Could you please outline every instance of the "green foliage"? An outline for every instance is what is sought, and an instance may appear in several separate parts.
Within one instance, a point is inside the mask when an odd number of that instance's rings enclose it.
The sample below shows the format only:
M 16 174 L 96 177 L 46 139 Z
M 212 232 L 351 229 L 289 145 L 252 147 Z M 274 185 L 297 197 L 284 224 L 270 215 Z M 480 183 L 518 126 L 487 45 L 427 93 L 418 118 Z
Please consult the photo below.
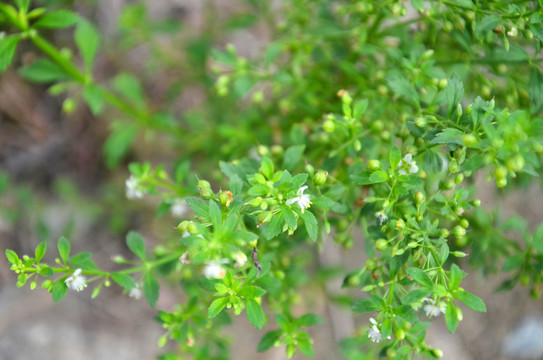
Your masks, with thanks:
M 146 161 L 130 163 L 125 195 L 131 199 L 158 197 L 158 217 L 170 212 L 178 220 L 176 236 L 174 226 L 165 226 L 156 239 L 167 238 L 153 249 L 133 230 L 126 235 L 126 245 L 138 261 L 117 259 L 123 270 L 100 271 L 87 252 L 71 254 L 70 242 L 62 236 L 57 245 L 60 260 L 54 266 L 46 264 L 47 241 L 38 244 L 32 257 L 5 250 L 19 287 L 36 288 L 36 279 L 43 275 L 42 285 L 57 303 L 70 290 L 79 291 L 93 282 L 93 298 L 112 280 L 135 298 L 141 290 L 149 305 L 156 307 L 162 283 L 181 286 L 186 296 L 173 310 L 159 312 L 157 318 L 166 331 L 159 344 L 177 340 L 182 358 L 227 359 L 227 345 L 219 329 L 244 311 L 250 324 L 261 330 L 270 318 L 279 327 L 264 334 L 256 349 L 261 352 L 284 343 L 288 359 L 299 352 L 314 357 L 313 342 L 305 328 L 322 322 L 316 314 L 292 315 L 303 288 L 321 281 L 312 270 L 320 265 L 306 253 L 330 240 L 347 249 L 362 240 L 369 259 L 344 276 L 344 286 L 362 290 L 362 295 L 347 295 L 338 302 L 351 305 L 353 313 L 370 313 L 369 336 L 357 334 L 339 344 L 346 359 L 368 359 L 383 355 L 402 360 L 416 356 L 438 358 L 440 352 L 425 344 L 427 318 L 443 315 L 448 329 L 453 333 L 464 316 L 459 306 L 466 305 L 466 313 L 487 311 L 483 300 L 461 287 L 467 274 L 455 262 L 463 256 L 486 274 L 499 271 L 509 274 L 501 289 L 506 290 L 519 283 L 530 287 L 533 297 L 541 297 L 543 249 L 543 225 L 531 233 L 517 217 L 503 222 L 498 213 L 482 209 L 473 185 L 474 174 L 482 174 L 506 192 L 541 176 L 543 91 L 540 62 L 543 20 L 536 3 L 410 1 L 417 14 L 407 21 L 405 2 L 294 1 L 280 3 L 281 23 L 267 0 L 247 2 L 241 13 L 209 25 L 210 30 L 179 45 L 182 29 L 167 20 L 150 20 L 143 4 L 128 5 L 120 19 L 119 44 L 105 45 L 94 23 L 67 9 L 31 8 L 29 0 L 0 5 L 2 32 L 0 36 L 0 72 L 21 63 L 16 51 L 20 42 L 29 41 L 46 56 L 17 69 L 22 78 L 39 83 L 53 83 L 49 93 L 78 94 L 94 115 L 113 122 L 104 147 L 105 162 L 112 172 L 128 155 L 138 157 L 141 142 L 160 144 L 172 157 L 155 166 Z M 120 67 L 118 75 L 101 83 L 92 76 L 100 48 L 120 54 L 143 44 L 150 53 L 137 77 Z M 216 46 L 228 32 L 257 25 L 270 26 L 271 42 L 249 59 L 240 55 L 234 45 Z M 76 55 L 56 49 L 51 30 L 74 27 Z M 175 102 L 190 87 L 201 90 L 201 104 L 179 113 Z M 164 94 L 153 96 L 148 88 L 160 71 L 168 74 Z M 69 95 L 62 109 L 72 112 L 77 100 Z M 37 224 L 43 241 L 50 236 L 45 224 Z M 160 35 L 178 46 L 161 47 Z M 357 226 L 363 230 L 364 240 L 352 237 Z M 129 208 L 116 198 L 111 202 Z M 176 359 L 170 352 L 161 358 Z

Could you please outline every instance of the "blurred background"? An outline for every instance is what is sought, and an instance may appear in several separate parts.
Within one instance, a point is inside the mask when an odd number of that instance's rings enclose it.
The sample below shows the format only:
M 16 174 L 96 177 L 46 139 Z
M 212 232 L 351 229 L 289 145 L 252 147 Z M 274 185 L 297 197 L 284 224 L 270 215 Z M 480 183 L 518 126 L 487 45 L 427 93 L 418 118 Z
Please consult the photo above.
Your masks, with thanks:
M 231 136 L 233 130 L 202 121 L 205 112 L 225 112 L 224 104 L 213 98 L 213 84 L 205 57 L 211 47 L 222 48 L 228 43 L 235 44 L 238 54 L 249 58 L 261 52 L 270 39 L 269 28 L 258 22 L 249 1 L 169 0 L 136 2 L 121 0 L 41 1 L 50 5 L 69 6 L 98 25 L 104 41 L 95 70 L 96 79 L 110 79 L 121 70 L 139 75 L 151 108 L 166 109 L 175 114 L 182 114 L 194 133 L 193 144 L 178 143 L 151 131 L 143 131 L 132 137 L 129 123 L 119 114 L 109 112 L 96 119 L 83 104 L 66 113 L 67 99 L 51 95 L 47 87 L 26 83 L 11 69 L 0 75 L 0 248 L 31 254 L 38 243 L 46 239 L 52 245 L 64 234 L 78 251 L 91 251 L 99 268 L 114 269 L 111 254 L 128 255 L 123 236 L 131 229 L 142 233 L 151 246 L 165 237 L 176 237 L 178 219 L 167 213 L 157 219 L 154 215 L 158 203 L 151 196 L 139 202 L 124 200 L 124 182 L 128 176 L 127 164 L 134 160 L 159 161 L 172 167 L 182 156 L 202 161 L 201 174 L 213 175 L 208 165 L 216 155 L 218 139 L 231 138 L 231 144 L 222 142 L 221 146 L 235 146 L 237 140 Z M 103 290 L 99 297 L 91 300 L 89 291 L 70 293 L 56 305 L 45 290 L 16 289 L 16 279 L 4 256 L 0 256 L 0 360 L 152 359 L 164 351 L 156 345 L 162 333 L 160 325 L 154 319 L 156 312 L 143 301 L 129 298 L 116 286 Z M 518 286 L 509 292 L 495 292 L 504 279 L 499 277 L 483 278 L 480 271 L 472 270 L 466 281 L 466 289 L 485 299 L 489 313 L 481 314 L 464 309 L 464 319 L 453 336 L 447 332 L 443 317 L 435 320 L 428 332 L 428 343 L 443 350 L 447 359 L 543 359 L 543 310 L 540 302 L 532 300 L 528 289 Z M 302 296 L 308 299 L 312 311 L 325 318 L 325 322 L 310 331 L 315 340 L 315 358 L 319 360 L 343 359 L 336 344 L 354 332 L 365 338 L 368 318 L 330 305 L 326 296 L 343 294 L 339 275 L 326 289 L 309 289 Z M 481 190 L 482 207 L 497 210 L 496 218 L 518 214 L 528 219 L 531 231 L 543 220 L 542 192 L 535 186 L 498 200 L 492 187 L 481 177 L 476 183 Z M 233 346 L 232 359 L 286 359 L 283 347 L 262 354 L 255 351 L 263 332 L 257 332 L 244 317 L 238 317 L 228 332 Z M 347 271 L 358 267 L 365 257 L 361 244 L 346 252 L 327 238 L 323 252 L 312 251 L 322 265 Z M 157 309 L 170 310 L 183 294 L 163 284 Z M 72 47 L 71 30 L 48 33 L 54 43 Z M 16 61 L 25 64 L 38 56 L 31 44 L 25 44 Z M 218 107 L 211 110 L 205 107 L 212 99 Z M 362 243 L 360 233 L 354 243 Z M 305 358 L 299 353 L 294 359 Z

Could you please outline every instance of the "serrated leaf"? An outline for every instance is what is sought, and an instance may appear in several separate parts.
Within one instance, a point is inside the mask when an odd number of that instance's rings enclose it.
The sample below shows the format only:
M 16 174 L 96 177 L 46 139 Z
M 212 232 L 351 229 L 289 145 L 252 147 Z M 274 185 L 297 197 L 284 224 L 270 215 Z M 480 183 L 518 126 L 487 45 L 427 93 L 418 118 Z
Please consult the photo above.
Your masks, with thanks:
M 89 252 L 85 252 L 75 255 L 70 261 L 70 266 L 74 267 L 75 268 L 80 268 L 83 266 L 80 266 L 86 264 L 88 260 L 92 257 L 93 254 Z
M 113 128 L 112 132 L 104 144 L 104 152 L 107 166 L 111 168 L 116 167 L 130 149 L 139 130 L 139 125 L 135 123 L 121 123 L 117 122 L 113 124 Z
M 237 294 L 248 299 L 250 298 L 252 299 L 263 296 L 266 292 L 266 290 L 257 286 L 246 286 L 240 290 Z
M 271 221 L 267 224 L 265 226 L 263 229 L 264 235 L 265 238 L 269 240 L 275 237 L 279 234 L 281 233 L 283 225 L 283 220 L 282 213 L 278 213 L 278 214 L 272 217 Z
M 243 183 L 239 176 L 236 174 L 234 174 L 230 177 L 229 182 L 229 188 L 233 195 L 235 196 L 241 193 L 243 185 Z
M 35 259 L 38 264 L 45 254 L 46 253 L 47 243 L 46 241 L 43 241 L 36 247 L 35 252 Z
M 78 15 L 68 10 L 61 9 L 59 10 L 53 11 L 45 14 L 36 21 L 33 25 L 33 27 L 50 28 L 64 28 L 72 26 L 76 24 L 79 19 Z
M 97 52 L 100 41 L 100 36 L 97 30 L 93 24 L 86 20 L 80 19 L 74 34 L 74 39 L 77 46 L 84 62 L 86 72 L 89 73 L 91 72 L 93 63 Z
M 300 161 L 302 156 L 305 149 L 305 145 L 297 145 L 289 147 L 286 151 L 285 151 L 283 159 L 283 167 L 284 169 L 292 171 Z
M 431 289 L 434 285 L 432 281 L 426 273 L 422 270 L 418 268 L 410 268 L 407 270 L 407 274 L 413 278 L 416 282 L 425 287 Z
M 475 33 L 477 37 L 482 38 L 485 34 L 486 31 L 488 31 L 492 30 L 501 23 L 501 18 L 494 14 L 493 15 L 489 15 L 484 17 L 481 21 L 478 22 L 476 27 L 475 29 Z
M 312 241 L 316 241 L 318 236 L 318 224 L 317 220 L 313 214 L 312 212 L 306 210 L 302 213 L 301 214 L 302 219 L 304 220 L 304 224 L 309 236 Z
M 309 357 L 314 357 L 314 351 L 311 339 L 299 339 L 298 341 L 298 345 L 301 352 L 305 355 Z
M 279 340 L 283 332 L 283 331 L 279 329 L 277 330 L 271 331 L 265 334 L 260 341 L 258 345 L 257 350 L 259 352 L 264 352 L 273 347 L 277 340 Z
M 440 250 L 440 265 L 442 265 L 445 263 L 449 256 L 449 251 L 450 253 L 449 246 L 446 244 L 448 243 L 443 243 Z
M 356 120 L 360 120 L 362 116 L 366 111 L 370 102 L 366 99 L 363 99 L 356 102 L 355 101 L 353 112 L 353 118 Z
M 158 280 L 157 282 L 156 278 L 149 272 L 145 274 L 143 282 L 143 289 L 144 295 L 146 299 L 150 306 L 154 308 L 159 297 L 159 289 L 160 291 Z
M 14 55 L 19 41 L 20 41 L 20 36 L 9 36 L 4 38 L 0 39 L 0 72 L 5 71 L 12 61 Z
M 430 144 L 451 144 L 464 145 L 462 138 L 465 133 L 457 129 L 451 128 L 446 128 L 435 136 L 430 142 Z
M 372 172 L 370 176 L 369 175 L 369 180 L 372 184 L 384 182 L 388 180 L 388 176 L 387 173 L 381 170 L 377 170 L 377 171 Z
M 131 252 L 132 252 L 142 260 L 144 261 L 145 259 L 145 243 L 142 237 L 139 233 L 132 231 L 130 231 L 127 235 L 126 239 L 126 243 Z
M 68 79 L 71 77 L 66 73 L 57 65 L 51 61 L 46 59 L 38 59 L 29 65 L 22 68 L 18 70 L 20 76 L 29 81 L 40 83 L 45 83 Z
M 104 100 L 101 88 L 94 84 L 89 84 L 84 86 L 82 93 L 83 97 L 85 101 L 89 107 L 93 115 L 97 115 L 101 113 L 104 105 Z
M 456 264 L 452 264 L 450 269 L 449 288 L 451 291 L 457 288 L 460 284 L 462 280 L 467 274 L 459 268 Z
M 449 302 L 446 309 L 445 316 L 446 323 L 447 327 L 451 334 L 455 331 L 458 325 L 459 321 L 458 316 L 457 318 L 456 308 L 452 302 Z
M 299 326 L 314 326 L 319 324 L 323 322 L 323 319 L 319 316 L 315 314 L 309 313 L 303 315 L 294 322 Z
M 56 303 L 59 301 L 66 295 L 67 291 L 67 287 L 64 281 L 64 280 L 61 279 L 57 281 L 53 287 L 51 292 L 54 303 Z
M 70 245 L 66 238 L 64 237 L 60 237 L 57 244 L 58 252 L 59 250 L 59 255 L 63 262 L 66 263 L 70 252 Z
M 221 209 L 217 203 L 213 200 L 209 200 L 209 205 L 208 203 L 209 211 L 209 217 L 215 230 L 216 230 L 220 228 L 222 224 L 222 214 Z
M 288 207 L 284 205 L 281 205 L 281 213 L 285 221 L 290 228 L 295 229 L 297 226 L 297 221 L 295 213 Z
M 464 291 L 457 291 L 455 294 L 455 298 L 461 301 L 467 306 L 473 310 L 479 312 L 486 312 L 487 310 L 486 306 L 482 300 L 477 296 L 468 292 Z
M 412 291 L 402 298 L 401 301 L 404 304 L 408 305 L 420 302 L 422 299 L 426 297 L 432 293 L 431 289 L 424 288 L 420 288 Z
M 388 84 L 389 86 L 395 94 L 401 96 L 407 100 L 413 105 L 418 108 L 420 107 L 420 100 L 419 96 L 417 92 L 411 83 L 406 79 L 400 76 L 396 76 L 388 79 Z
M 354 302 L 351 307 L 354 312 L 361 313 L 366 313 L 380 310 L 381 306 L 373 299 L 365 299 Z
M 463 85 L 456 75 L 453 75 L 448 81 L 447 86 L 445 91 L 447 100 L 448 110 L 448 116 L 450 119 L 452 115 L 456 110 L 457 106 L 462 99 L 464 94 L 464 90 Z
M 120 286 L 128 290 L 129 290 L 136 287 L 136 284 L 132 277 L 126 274 L 120 273 L 112 273 L 111 276 L 112 280 Z
M 443 167 L 443 162 L 441 157 L 433 151 L 429 150 L 424 153 L 424 155 L 423 166 L 426 172 L 429 173 L 437 173 L 441 171 Z
M 253 299 L 248 299 L 246 303 L 246 312 L 249 322 L 258 329 L 262 329 L 265 323 L 266 319 L 263 311 L 260 305 Z
M 401 159 L 401 152 L 398 147 L 394 146 L 393 146 L 390 152 L 389 157 L 390 164 L 391 168 L 393 171 L 396 170 Z
M 5 251 L 6 258 L 7 258 L 9 263 L 12 264 L 17 264 L 20 260 L 18 256 L 13 250 L 7 249 Z
M 184 199 L 186 200 L 186 202 L 196 215 L 208 219 L 209 217 L 209 208 L 208 204 L 201 200 L 197 198 L 192 197 L 188 197 Z

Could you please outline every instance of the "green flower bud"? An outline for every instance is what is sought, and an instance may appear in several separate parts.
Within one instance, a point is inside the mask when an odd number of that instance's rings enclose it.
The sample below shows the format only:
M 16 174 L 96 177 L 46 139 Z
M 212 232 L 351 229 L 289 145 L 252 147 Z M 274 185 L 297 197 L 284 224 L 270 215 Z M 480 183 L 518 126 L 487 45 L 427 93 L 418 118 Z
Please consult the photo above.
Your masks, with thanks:
M 310 164 L 306 164 L 305 169 L 306 172 L 311 176 L 313 176 L 315 172 L 315 171 L 314 167 Z
M 403 340 L 405 337 L 405 331 L 403 329 L 399 328 L 395 331 L 396 338 L 400 339 L 398 340 Z
M 494 174 L 497 180 L 498 179 L 505 179 L 507 176 L 508 171 L 507 170 L 504 166 L 499 166 L 495 169 Z
M 417 193 L 415 195 L 415 201 L 417 205 L 418 205 L 422 204 L 425 200 L 425 196 L 421 191 L 417 191 Z
M 448 83 L 448 79 L 447 78 L 443 78 L 439 80 L 438 88 L 439 90 L 443 90 L 447 87 Z
M 316 172 L 314 179 L 316 185 L 321 185 L 325 184 L 327 180 L 328 172 L 326 171 L 321 171 L 323 170 Z
M 400 256 L 404 254 L 405 250 L 406 249 L 400 249 L 396 251 L 394 255 L 396 256 Z
M 209 199 L 213 198 L 214 194 L 212 190 L 208 188 L 204 188 L 206 189 L 201 189 L 201 196 L 205 199 Z
M 464 179 L 464 175 L 462 174 L 458 174 L 455 178 L 455 180 L 454 180 L 456 184 L 460 184 Z
M 259 207 L 262 202 L 262 197 L 257 197 L 249 201 L 249 204 L 254 207 Z
M 53 284 L 51 280 L 47 280 L 43 281 L 43 282 L 41 286 L 43 289 L 47 289 L 51 288 Z
M 500 188 L 504 188 L 507 184 L 507 180 L 506 178 L 502 178 L 500 179 L 496 179 L 496 185 Z
M 414 241 L 410 242 L 409 242 L 407 246 L 410 248 L 414 248 L 418 247 L 418 243 Z
M 258 154 L 263 157 L 264 156 L 269 156 L 269 148 L 264 145 L 258 145 L 257 150 Z
M 453 235 L 457 238 L 460 238 L 465 236 L 466 234 L 466 229 L 461 226 L 455 226 L 452 231 Z
M 198 180 L 198 187 L 201 189 L 210 189 L 211 187 L 210 183 L 208 181 L 204 180 Z
M 379 170 L 381 168 L 381 164 L 379 160 L 369 160 L 368 165 L 369 170 L 374 171 Z
M 432 354 L 434 356 L 438 358 L 444 357 L 442 356 L 444 355 L 442 350 L 438 349 L 431 349 L 430 351 Z
M 283 154 L 284 150 L 284 148 L 280 145 L 274 145 L 271 147 L 271 151 L 272 155 L 279 156 Z
M 264 98 L 264 93 L 261 91 L 257 91 L 253 94 L 252 99 L 253 103 L 255 104 L 259 104 L 263 102 Z
M 326 132 L 331 133 L 335 130 L 335 122 L 332 120 L 326 120 L 323 125 L 323 128 Z
M 221 191 L 221 193 L 219 195 L 219 200 L 222 205 L 226 205 L 226 204 L 230 199 L 227 193 Z
M 267 210 L 268 208 L 268 201 L 264 200 L 263 200 L 260 205 L 260 209 L 263 210 Z
M 273 216 L 272 212 L 263 212 L 258 215 L 258 220 L 260 224 L 265 224 L 270 222 Z
M 422 117 L 417 117 L 414 122 L 415 126 L 420 127 L 418 128 L 423 128 L 427 125 L 427 121 L 426 118 Z
M 398 219 L 395 223 L 395 228 L 398 230 L 403 230 L 405 227 L 405 223 L 403 219 Z
M 360 140 L 358 139 L 356 139 L 353 144 L 354 148 L 357 152 L 361 150 L 362 146 Z
M 451 252 L 452 255 L 456 257 L 461 258 L 465 257 L 469 254 L 464 253 L 466 252 L 458 251 L 455 251 Z
M 515 172 L 519 171 L 523 168 L 525 164 L 525 160 L 523 156 L 519 154 L 518 154 L 513 157 L 509 158 L 506 163 L 507 168 L 512 171 Z
M 463 228 L 467 229 L 469 226 L 469 221 L 466 219 L 462 219 L 460 222 L 460 224 Z
M 75 111 L 76 107 L 76 103 L 74 99 L 72 98 L 68 98 L 66 99 L 65 99 L 62 105 L 62 109 L 64 113 L 68 114 L 68 115 L 73 113 Z
M 199 232 L 197 227 L 193 222 L 189 222 L 187 226 L 187 230 L 191 235 L 195 235 Z
M 470 204 L 475 207 L 479 207 L 481 205 L 481 201 L 480 199 L 477 199 L 473 200 Z
M 472 104 L 470 104 L 466 109 L 466 115 L 470 115 L 472 110 Z
M 456 310 L 456 314 L 458 321 L 462 321 L 463 319 L 463 315 L 462 310 L 458 307 L 454 310 Z
M 385 239 L 378 239 L 375 244 L 377 250 L 381 251 L 385 250 L 388 246 L 388 241 Z
M 462 137 L 462 139 L 464 144 L 469 147 L 473 147 L 477 145 L 478 144 L 478 140 L 476 136 L 472 134 L 467 134 Z
M 372 259 L 368 259 L 365 265 L 366 269 L 371 271 L 377 268 L 377 264 L 376 260 Z

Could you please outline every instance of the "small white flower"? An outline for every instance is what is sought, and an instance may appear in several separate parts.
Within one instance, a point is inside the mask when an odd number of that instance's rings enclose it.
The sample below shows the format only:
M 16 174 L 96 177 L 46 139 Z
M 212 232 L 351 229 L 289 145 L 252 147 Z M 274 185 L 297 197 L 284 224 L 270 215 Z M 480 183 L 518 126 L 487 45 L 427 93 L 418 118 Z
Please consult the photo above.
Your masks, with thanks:
M 142 291 L 140 286 L 138 285 L 135 287 L 130 289 L 128 294 L 129 296 L 130 297 L 135 299 L 138 300 L 142 297 Z
M 179 260 L 181 264 L 190 264 L 190 260 L 188 252 L 186 250 L 179 258 Z
M 234 267 L 241 267 L 246 263 L 247 259 L 247 257 L 243 252 L 239 251 L 234 255 L 235 261 Z
M 144 192 L 140 189 L 140 185 L 138 179 L 133 175 L 131 175 L 126 181 L 125 183 L 126 187 L 126 197 L 129 199 L 139 199 L 143 198 L 144 194 Z
M 378 211 L 380 212 L 375 213 L 375 215 L 378 221 L 379 221 L 379 225 L 381 225 L 388 220 L 388 218 L 383 211 Z
M 207 264 L 204 268 L 203 273 L 205 277 L 209 278 L 222 279 L 226 275 L 226 271 L 220 262 L 214 261 L 212 261 Z
M 374 342 L 379 343 L 383 338 L 381 332 L 377 326 L 378 325 L 374 318 L 370 318 L 369 320 L 371 324 L 371 326 L 368 331 L 368 337 Z M 389 337 L 388 335 L 387 339 L 391 339 L 390 335 Z
M 406 154 L 402 160 L 400 160 L 398 167 L 400 168 L 399 172 L 401 175 L 414 174 L 416 173 L 420 170 L 413 159 L 412 154 Z
M 512 27 L 507 33 L 508 36 L 512 37 L 516 37 L 518 34 L 518 29 L 516 27 Z
M 435 300 L 430 298 L 426 298 L 422 300 L 428 304 L 423 305 L 423 309 L 427 317 L 436 317 L 440 315 L 441 313 L 445 314 L 446 308 L 445 306 L 441 301 L 438 305 Z
M 309 194 L 304 194 L 305 189 L 309 188 L 307 187 L 309 186 L 303 186 L 299 188 L 297 192 L 297 196 L 286 201 L 286 205 L 290 206 L 291 205 L 295 203 L 297 203 L 300 208 L 302 213 L 303 213 L 305 209 L 309 207 L 311 205 L 310 196 Z
M 188 210 L 188 206 L 185 201 L 184 199 L 176 198 L 172 203 L 170 207 L 170 211 L 173 216 L 180 217 L 184 215 Z
M 81 274 L 82 270 L 81 269 L 77 269 L 72 275 L 65 280 L 65 283 L 67 287 L 73 290 L 78 292 L 83 290 L 83 289 L 87 287 L 86 280 L 86 278 L 82 275 Z

